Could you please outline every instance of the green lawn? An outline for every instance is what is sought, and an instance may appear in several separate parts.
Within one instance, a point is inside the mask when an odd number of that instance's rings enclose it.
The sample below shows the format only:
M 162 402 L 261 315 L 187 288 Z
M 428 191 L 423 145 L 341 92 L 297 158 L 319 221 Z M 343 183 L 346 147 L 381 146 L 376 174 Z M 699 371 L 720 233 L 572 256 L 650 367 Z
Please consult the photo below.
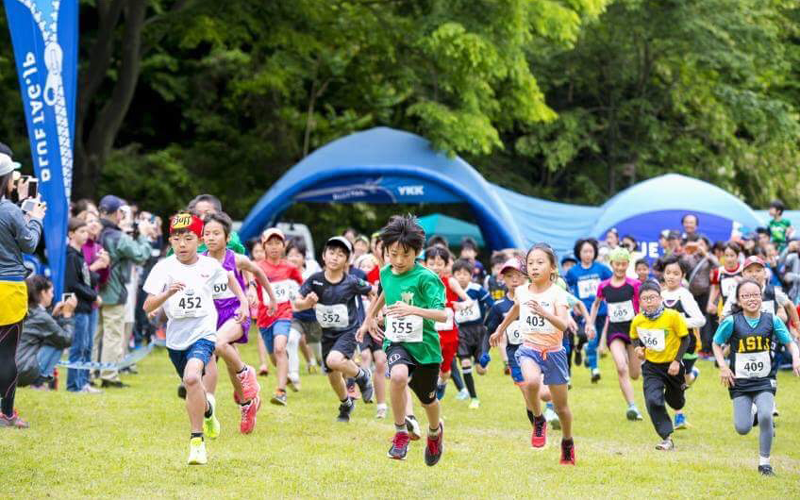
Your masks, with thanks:
M 176 397 L 177 378 L 164 350 L 156 350 L 139 365 L 140 375 L 125 378 L 134 387 L 93 396 L 18 390 L 17 405 L 32 427 L 25 431 L 4 431 L 0 437 L 0 497 L 28 498 L 59 497 L 197 498 L 234 497 L 435 497 L 439 498 L 547 496 L 602 497 L 689 497 L 792 498 L 800 495 L 800 380 L 780 374 L 778 434 L 773 450 L 774 479 L 757 476 L 757 432 L 741 438 L 733 429 L 731 403 L 710 362 L 700 362 L 702 376 L 688 394 L 688 415 L 693 428 L 675 434 L 677 451 L 666 453 L 654 450 L 657 437 L 648 419 L 634 424 L 625 420 L 624 408 L 609 357 L 602 362 L 604 379 L 593 387 L 585 369 L 577 369 L 570 395 L 575 421 L 578 467 L 559 466 L 559 432 L 552 432 L 547 450 L 535 453 L 529 446 L 530 429 L 518 389 L 502 374 L 498 363 L 490 365 L 490 374 L 477 380 L 483 407 L 469 411 L 465 402 L 456 401 L 451 385 L 443 405 L 446 426 L 445 455 L 434 469 L 424 466 L 422 442 L 413 443 L 405 463 L 385 458 L 393 431 L 391 420 L 375 421 L 373 405 L 358 405 L 350 424 L 335 423 L 337 402 L 322 375 L 304 376 L 302 392 L 290 395 L 288 408 L 263 405 L 255 432 L 247 437 L 238 434 L 238 413 L 232 401 L 229 381 L 222 380 L 217 398 L 223 430 L 219 440 L 208 441 L 209 465 L 188 468 L 188 422 L 182 401 Z M 274 376 L 261 380 L 266 395 L 274 389 Z M 644 411 L 640 380 L 636 384 L 637 402 Z M 254 346 L 248 344 L 245 353 L 252 362 L 256 359 Z

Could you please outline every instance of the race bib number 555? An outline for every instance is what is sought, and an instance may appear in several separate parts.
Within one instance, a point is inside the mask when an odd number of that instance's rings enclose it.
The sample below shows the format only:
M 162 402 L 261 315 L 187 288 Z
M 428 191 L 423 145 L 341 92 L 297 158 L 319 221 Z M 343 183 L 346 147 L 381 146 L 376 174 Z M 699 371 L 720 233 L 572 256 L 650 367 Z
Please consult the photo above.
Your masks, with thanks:
M 414 315 L 406 316 L 401 318 L 393 315 L 386 316 L 385 331 L 386 338 L 393 342 L 422 342 L 423 336 L 423 317 Z

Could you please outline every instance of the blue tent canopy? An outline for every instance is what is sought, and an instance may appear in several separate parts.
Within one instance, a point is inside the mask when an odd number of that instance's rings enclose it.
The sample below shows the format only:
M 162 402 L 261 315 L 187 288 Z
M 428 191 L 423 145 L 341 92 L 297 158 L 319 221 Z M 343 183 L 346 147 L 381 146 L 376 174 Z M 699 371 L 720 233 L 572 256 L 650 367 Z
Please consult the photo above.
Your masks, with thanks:
M 644 181 L 618 194 L 599 207 L 572 205 L 532 198 L 487 182 L 475 169 L 458 157 L 450 158 L 433 150 L 428 141 L 414 134 L 383 127 L 379 127 L 340 138 L 317 150 L 292 168 L 267 191 L 244 221 L 240 234 L 246 239 L 254 237 L 264 228 L 274 224 L 287 208 L 297 202 L 324 203 L 465 203 L 470 206 L 489 249 L 525 248 L 536 242 L 547 242 L 560 254 L 570 251 L 576 239 L 588 236 L 601 237 L 611 228 L 616 228 L 621 235 L 629 234 L 636 238 L 645 254 L 650 258 L 658 257 L 658 234 L 663 229 L 681 229 L 681 217 L 689 212 L 699 217 L 700 231 L 714 240 L 727 240 L 735 230 L 750 231 L 766 223 L 769 217 L 755 212 L 735 196 L 711 184 L 678 174 L 669 174 Z M 787 212 L 789 219 L 795 213 Z

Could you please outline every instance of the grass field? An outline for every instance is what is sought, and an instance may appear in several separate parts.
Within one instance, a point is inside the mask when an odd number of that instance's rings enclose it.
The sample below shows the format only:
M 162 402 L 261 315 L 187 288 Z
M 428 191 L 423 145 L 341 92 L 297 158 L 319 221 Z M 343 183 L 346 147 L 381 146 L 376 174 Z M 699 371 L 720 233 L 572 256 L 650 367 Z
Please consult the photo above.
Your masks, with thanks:
M 658 439 L 649 421 L 627 422 L 610 358 L 602 360 L 603 379 L 599 385 L 590 385 L 586 369 L 577 369 L 569 399 L 574 413 L 578 467 L 559 466 L 559 432 L 551 432 L 547 450 L 536 452 L 529 447 L 530 429 L 518 389 L 501 372 L 499 362 L 490 366 L 490 374 L 477 380 L 482 408 L 469 411 L 465 402 L 455 400 L 452 385 L 442 405 L 446 422 L 445 454 L 437 467 L 424 466 L 422 441 L 412 444 L 405 463 L 385 458 L 393 431 L 390 420 L 374 420 L 375 405 L 358 405 L 350 424 L 335 423 L 337 402 L 322 375 L 304 376 L 302 392 L 290 395 L 288 408 L 263 405 L 254 434 L 245 437 L 238 433 L 238 413 L 232 401 L 230 382 L 222 379 L 217 398 L 222 429 L 220 439 L 208 441 L 209 465 L 188 468 L 188 423 L 183 404 L 176 396 L 177 378 L 164 350 L 156 350 L 138 366 L 141 374 L 125 378 L 133 387 L 96 396 L 19 389 L 17 405 L 31 424 L 30 430 L 0 432 L 0 498 L 89 497 L 161 498 L 276 497 L 428 497 L 443 498 L 561 496 L 582 497 L 696 497 L 791 498 L 800 496 L 800 381 L 784 373 L 780 375 L 778 434 L 772 451 L 777 478 L 762 478 L 757 473 L 757 431 L 743 438 L 733 430 L 731 403 L 711 363 L 700 362 L 702 376 L 688 394 L 688 416 L 693 428 L 675 433 L 676 451 L 665 453 L 653 449 Z M 267 395 L 273 390 L 275 378 L 260 379 Z M 640 380 L 635 384 L 637 402 L 644 411 Z M 244 349 L 251 363 L 257 359 L 252 344 Z

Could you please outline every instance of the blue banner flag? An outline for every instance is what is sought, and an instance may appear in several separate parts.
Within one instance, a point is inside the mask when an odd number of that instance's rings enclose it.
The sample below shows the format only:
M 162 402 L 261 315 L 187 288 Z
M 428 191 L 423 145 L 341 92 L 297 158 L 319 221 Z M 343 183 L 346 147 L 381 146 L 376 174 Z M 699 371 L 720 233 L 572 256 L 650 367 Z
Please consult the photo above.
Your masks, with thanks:
M 73 169 L 73 149 L 78 47 L 78 0 L 3 0 L 11 34 L 30 143 L 35 175 L 39 180 L 39 191 L 43 200 L 47 205 L 47 213 L 44 223 L 44 234 L 48 260 L 57 294 L 62 291 L 67 241 L 67 228 Z

